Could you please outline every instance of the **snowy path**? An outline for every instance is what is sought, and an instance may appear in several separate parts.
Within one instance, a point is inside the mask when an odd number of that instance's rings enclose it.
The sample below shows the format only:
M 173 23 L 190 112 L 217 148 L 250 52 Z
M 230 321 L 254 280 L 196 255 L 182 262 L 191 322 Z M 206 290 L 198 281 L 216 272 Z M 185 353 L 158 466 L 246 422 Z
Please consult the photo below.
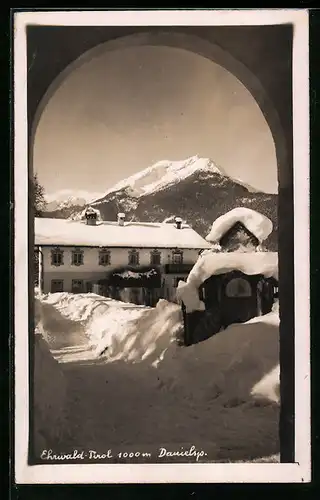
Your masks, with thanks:
M 85 361 L 94 359 L 95 357 L 86 334 L 79 324 L 78 328 L 58 337 L 51 337 L 51 352 L 55 359 L 61 363 L 73 363 L 77 361 Z
M 68 433 L 71 438 L 64 444 L 69 449 L 95 450 L 101 454 L 110 448 L 117 451 L 152 451 L 153 461 L 158 448 L 178 449 L 182 446 L 186 449 L 193 445 L 198 449 L 203 449 L 211 460 L 227 459 L 239 460 L 277 453 L 278 449 L 276 438 L 278 413 L 273 405 L 249 409 L 244 413 L 240 407 L 228 408 L 215 405 L 214 397 L 196 401 L 174 387 L 169 387 L 158 375 L 154 368 L 129 364 L 122 361 L 109 363 L 104 360 L 94 360 L 88 344 L 76 342 L 72 345 L 60 349 L 60 360 L 68 385 Z M 250 419 L 250 414 L 254 411 L 254 423 Z
M 64 347 L 52 353 L 60 360 L 68 384 L 69 402 L 69 435 L 72 436 L 66 446 L 79 449 L 92 449 L 102 453 L 110 447 L 119 451 L 128 451 L 132 449 L 155 450 L 155 438 L 157 442 L 157 449 L 161 446 L 190 447 L 194 440 L 187 440 L 190 433 L 190 408 L 188 417 L 184 422 L 182 406 L 177 405 L 176 394 L 165 389 L 161 380 L 157 377 L 155 368 L 129 364 L 122 361 L 109 363 L 104 360 L 93 359 L 92 352 L 88 344 L 76 342 L 74 346 Z M 216 446 L 207 443 L 205 429 L 198 428 L 197 443 L 202 442 L 202 446 L 208 452 L 216 452 Z M 196 410 L 192 418 L 196 422 L 198 418 Z
M 271 403 L 255 403 L 250 396 L 250 388 L 277 363 L 278 355 L 278 326 L 272 323 L 257 321 L 247 325 L 238 326 L 200 344 L 186 348 L 171 346 L 156 369 L 151 363 L 152 355 L 133 364 L 125 359 L 111 360 L 104 357 L 97 358 L 90 346 L 83 323 L 73 320 L 61 314 L 64 304 L 58 309 L 50 304 L 43 303 L 45 315 L 44 325 L 49 333 L 48 339 L 52 354 L 59 362 L 67 383 L 67 404 L 66 439 L 60 452 L 69 452 L 73 449 L 105 453 L 112 448 L 113 462 L 125 462 L 117 456 L 119 452 L 151 452 L 151 457 L 134 460 L 148 462 L 164 461 L 157 456 L 161 447 L 171 450 L 189 449 L 192 445 L 206 453 L 205 460 L 220 461 L 249 460 L 278 453 L 278 406 Z M 159 332 L 160 318 L 163 318 L 164 332 L 172 328 L 167 311 L 174 316 L 170 305 L 158 311 L 154 309 L 133 321 L 136 337 L 149 342 L 153 326 Z M 263 362 L 256 357 L 260 351 L 264 353 Z M 156 343 L 161 344 L 165 338 L 165 333 Z M 104 320 L 108 324 L 108 314 Z

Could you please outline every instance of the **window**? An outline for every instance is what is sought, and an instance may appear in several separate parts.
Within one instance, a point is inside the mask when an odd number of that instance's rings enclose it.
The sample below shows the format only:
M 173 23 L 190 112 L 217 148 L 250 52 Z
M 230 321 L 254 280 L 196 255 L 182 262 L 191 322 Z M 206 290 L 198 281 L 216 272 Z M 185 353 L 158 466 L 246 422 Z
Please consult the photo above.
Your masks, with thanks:
M 236 278 L 229 281 L 226 287 L 226 295 L 229 297 L 250 297 L 252 294 L 251 286 L 249 282 L 246 280 L 242 278 Z
M 63 286 L 63 280 L 51 280 L 51 293 L 55 293 L 62 292 L 64 291 Z
M 106 249 L 101 249 L 99 252 L 99 265 L 101 266 L 105 266 L 110 265 L 111 261 L 110 255 L 110 251 Z
M 64 264 L 63 259 L 63 251 L 59 248 L 55 248 L 51 250 L 51 265 L 54 266 L 60 266 Z
M 172 258 L 173 264 L 177 264 L 178 265 L 183 263 L 183 252 L 179 250 L 175 250 L 174 252 L 173 250 Z
M 78 266 L 83 265 L 84 261 L 84 254 L 83 250 L 79 249 L 75 249 L 73 250 L 72 251 L 72 262 L 71 260 L 72 265 Z
M 73 279 L 72 282 L 72 293 L 82 293 L 84 290 L 84 284 L 83 280 L 77 279 Z
M 161 253 L 157 250 L 153 250 L 150 254 L 150 264 L 153 265 L 160 265 L 161 263 Z
M 131 250 L 129 253 L 128 264 L 131 265 L 138 265 L 139 263 L 139 252 L 136 250 Z

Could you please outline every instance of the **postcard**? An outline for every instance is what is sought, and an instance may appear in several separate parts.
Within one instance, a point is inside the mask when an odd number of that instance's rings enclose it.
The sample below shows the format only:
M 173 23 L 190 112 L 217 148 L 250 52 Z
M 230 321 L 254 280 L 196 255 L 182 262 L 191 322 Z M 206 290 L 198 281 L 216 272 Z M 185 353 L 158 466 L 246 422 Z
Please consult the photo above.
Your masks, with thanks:
M 308 10 L 292 9 L 189 10 L 77 10 L 17 11 L 14 15 L 14 341 L 15 370 L 14 458 L 15 480 L 17 484 L 43 484 L 303 482 L 311 481 L 310 408 L 309 194 Z

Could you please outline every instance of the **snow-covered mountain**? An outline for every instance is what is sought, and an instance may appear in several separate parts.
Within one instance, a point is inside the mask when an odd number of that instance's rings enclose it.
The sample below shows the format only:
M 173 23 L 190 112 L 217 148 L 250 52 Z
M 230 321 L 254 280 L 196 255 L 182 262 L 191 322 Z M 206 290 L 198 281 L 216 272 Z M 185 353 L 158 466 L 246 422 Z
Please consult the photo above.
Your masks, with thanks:
M 119 182 L 111 188 L 108 189 L 103 196 L 96 200 L 96 203 L 100 203 L 111 194 L 115 192 L 124 190 L 133 198 L 139 198 L 167 189 L 180 182 L 197 173 L 201 173 L 203 177 L 206 175 L 218 174 L 225 177 L 228 177 L 221 167 L 218 167 L 210 158 L 203 158 L 196 155 L 180 161 L 162 160 L 143 170 Z M 246 186 L 250 192 L 255 191 L 254 188 L 243 183 L 239 180 L 237 182 Z
M 47 203 L 47 210 L 52 211 L 70 207 L 75 206 L 82 206 L 87 204 L 100 197 L 101 197 L 101 193 L 84 191 L 85 190 L 80 190 L 76 191 L 71 189 L 66 189 L 55 192 L 46 194 L 45 198 Z
M 207 235 L 213 220 L 234 208 L 240 206 L 247 207 L 260 212 L 270 218 L 273 224 L 274 230 L 267 243 L 272 251 L 277 248 L 277 195 L 258 192 L 253 188 L 239 180 L 230 178 L 223 169 L 208 158 L 202 158 L 196 155 L 181 161 L 161 161 L 121 181 L 91 202 L 91 205 L 99 210 L 104 220 L 116 220 L 118 212 L 124 212 L 130 220 L 155 222 L 178 216 L 184 220 L 203 236 Z M 50 216 L 78 218 L 83 210 L 83 205 L 76 211 L 76 207 L 59 210 L 59 214 Z
M 92 201 L 100 197 L 103 194 L 96 192 L 90 192 L 83 190 L 79 190 L 65 189 L 55 192 L 46 194 L 45 199 L 47 204 L 46 207 L 47 216 L 63 217 L 68 216 L 73 213 L 79 211 L 80 207 L 84 207 Z
M 160 161 L 145 169 L 119 182 L 111 188 L 107 190 L 105 194 L 97 201 L 101 202 L 107 196 L 117 191 L 126 190 L 131 197 L 138 198 L 143 196 L 152 194 L 156 192 L 167 188 L 191 176 L 196 172 L 210 173 L 217 173 L 223 175 L 227 175 L 208 158 L 202 158 L 197 155 L 182 161 L 174 161 L 166 160 Z

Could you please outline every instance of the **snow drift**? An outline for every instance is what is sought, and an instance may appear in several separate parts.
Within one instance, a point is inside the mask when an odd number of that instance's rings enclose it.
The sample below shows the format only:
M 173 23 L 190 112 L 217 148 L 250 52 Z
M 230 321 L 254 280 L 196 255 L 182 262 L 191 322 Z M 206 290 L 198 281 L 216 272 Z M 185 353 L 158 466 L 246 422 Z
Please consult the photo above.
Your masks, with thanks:
M 41 327 L 51 349 L 55 352 L 59 346 L 64 346 L 68 344 L 77 331 L 77 341 L 82 337 L 91 347 L 96 358 L 104 354 L 107 361 L 124 360 L 136 363 L 147 361 L 149 365 L 157 366 L 159 371 L 163 366 L 166 373 L 175 373 L 184 363 L 196 365 L 206 373 L 203 363 L 212 363 L 209 380 L 215 374 L 219 378 L 229 370 L 236 360 L 237 367 L 243 360 L 243 353 L 248 354 L 248 347 L 255 345 L 252 357 L 258 370 L 263 366 L 261 379 L 257 376 L 256 385 L 253 384 L 247 394 L 259 394 L 268 385 L 273 384 L 277 378 L 277 370 L 268 375 L 267 366 L 272 358 L 270 369 L 277 365 L 278 345 L 271 336 L 266 336 L 265 333 L 271 326 L 277 338 L 279 321 L 278 302 L 274 306 L 272 312 L 260 317 L 254 318 L 243 324 L 231 325 L 225 330 L 203 342 L 186 348 L 180 347 L 176 342 L 183 332 L 183 322 L 181 310 L 179 306 L 161 298 L 155 308 L 126 303 L 92 294 L 72 294 L 62 292 L 43 296 L 37 301 L 40 312 L 37 319 L 41 321 Z M 181 381 L 181 377 L 190 376 L 189 368 L 173 379 Z M 241 383 L 238 379 L 235 384 L 234 388 Z
M 161 299 L 155 308 L 124 303 L 92 294 L 74 295 L 65 293 L 43 295 L 39 300 L 43 328 L 47 333 L 54 356 L 58 359 L 71 387 L 69 405 L 71 418 L 68 429 L 71 436 L 70 446 L 101 450 L 112 445 L 132 449 L 139 443 L 145 447 L 163 446 L 165 442 L 171 447 L 195 445 L 207 450 L 211 460 L 235 460 L 250 459 L 278 453 L 278 404 L 270 387 L 274 387 L 279 356 L 278 312 L 276 306 L 271 313 L 241 325 L 232 325 L 224 331 L 201 343 L 188 347 L 181 347 L 175 341 L 182 331 L 182 317 L 180 307 Z M 268 382 L 268 375 L 272 372 L 273 383 Z
M 67 336 L 78 331 L 78 339 L 84 335 L 92 350 L 94 356 L 98 356 L 102 353 L 107 353 L 108 359 L 113 360 L 123 359 L 134 362 L 141 361 L 151 357 L 156 365 L 170 343 L 182 332 L 182 315 L 179 307 L 161 299 L 155 308 L 126 303 L 103 297 L 92 293 L 75 295 L 64 292 L 42 296 L 42 324 L 51 347 L 55 352 L 60 345 L 68 342 Z
M 34 368 L 33 387 L 34 391 L 33 416 L 33 420 L 34 442 L 36 453 L 50 446 L 54 442 L 62 442 L 65 434 L 66 422 L 66 409 L 67 389 L 65 377 L 58 363 L 52 356 L 47 344 L 41 334 L 37 333 L 35 336 L 34 349 Z
M 268 399 L 277 403 L 280 403 L 280 365 L 277 366 L 260 380 L 252 389 L 251 393 L 255 398 L 260 399 Z

